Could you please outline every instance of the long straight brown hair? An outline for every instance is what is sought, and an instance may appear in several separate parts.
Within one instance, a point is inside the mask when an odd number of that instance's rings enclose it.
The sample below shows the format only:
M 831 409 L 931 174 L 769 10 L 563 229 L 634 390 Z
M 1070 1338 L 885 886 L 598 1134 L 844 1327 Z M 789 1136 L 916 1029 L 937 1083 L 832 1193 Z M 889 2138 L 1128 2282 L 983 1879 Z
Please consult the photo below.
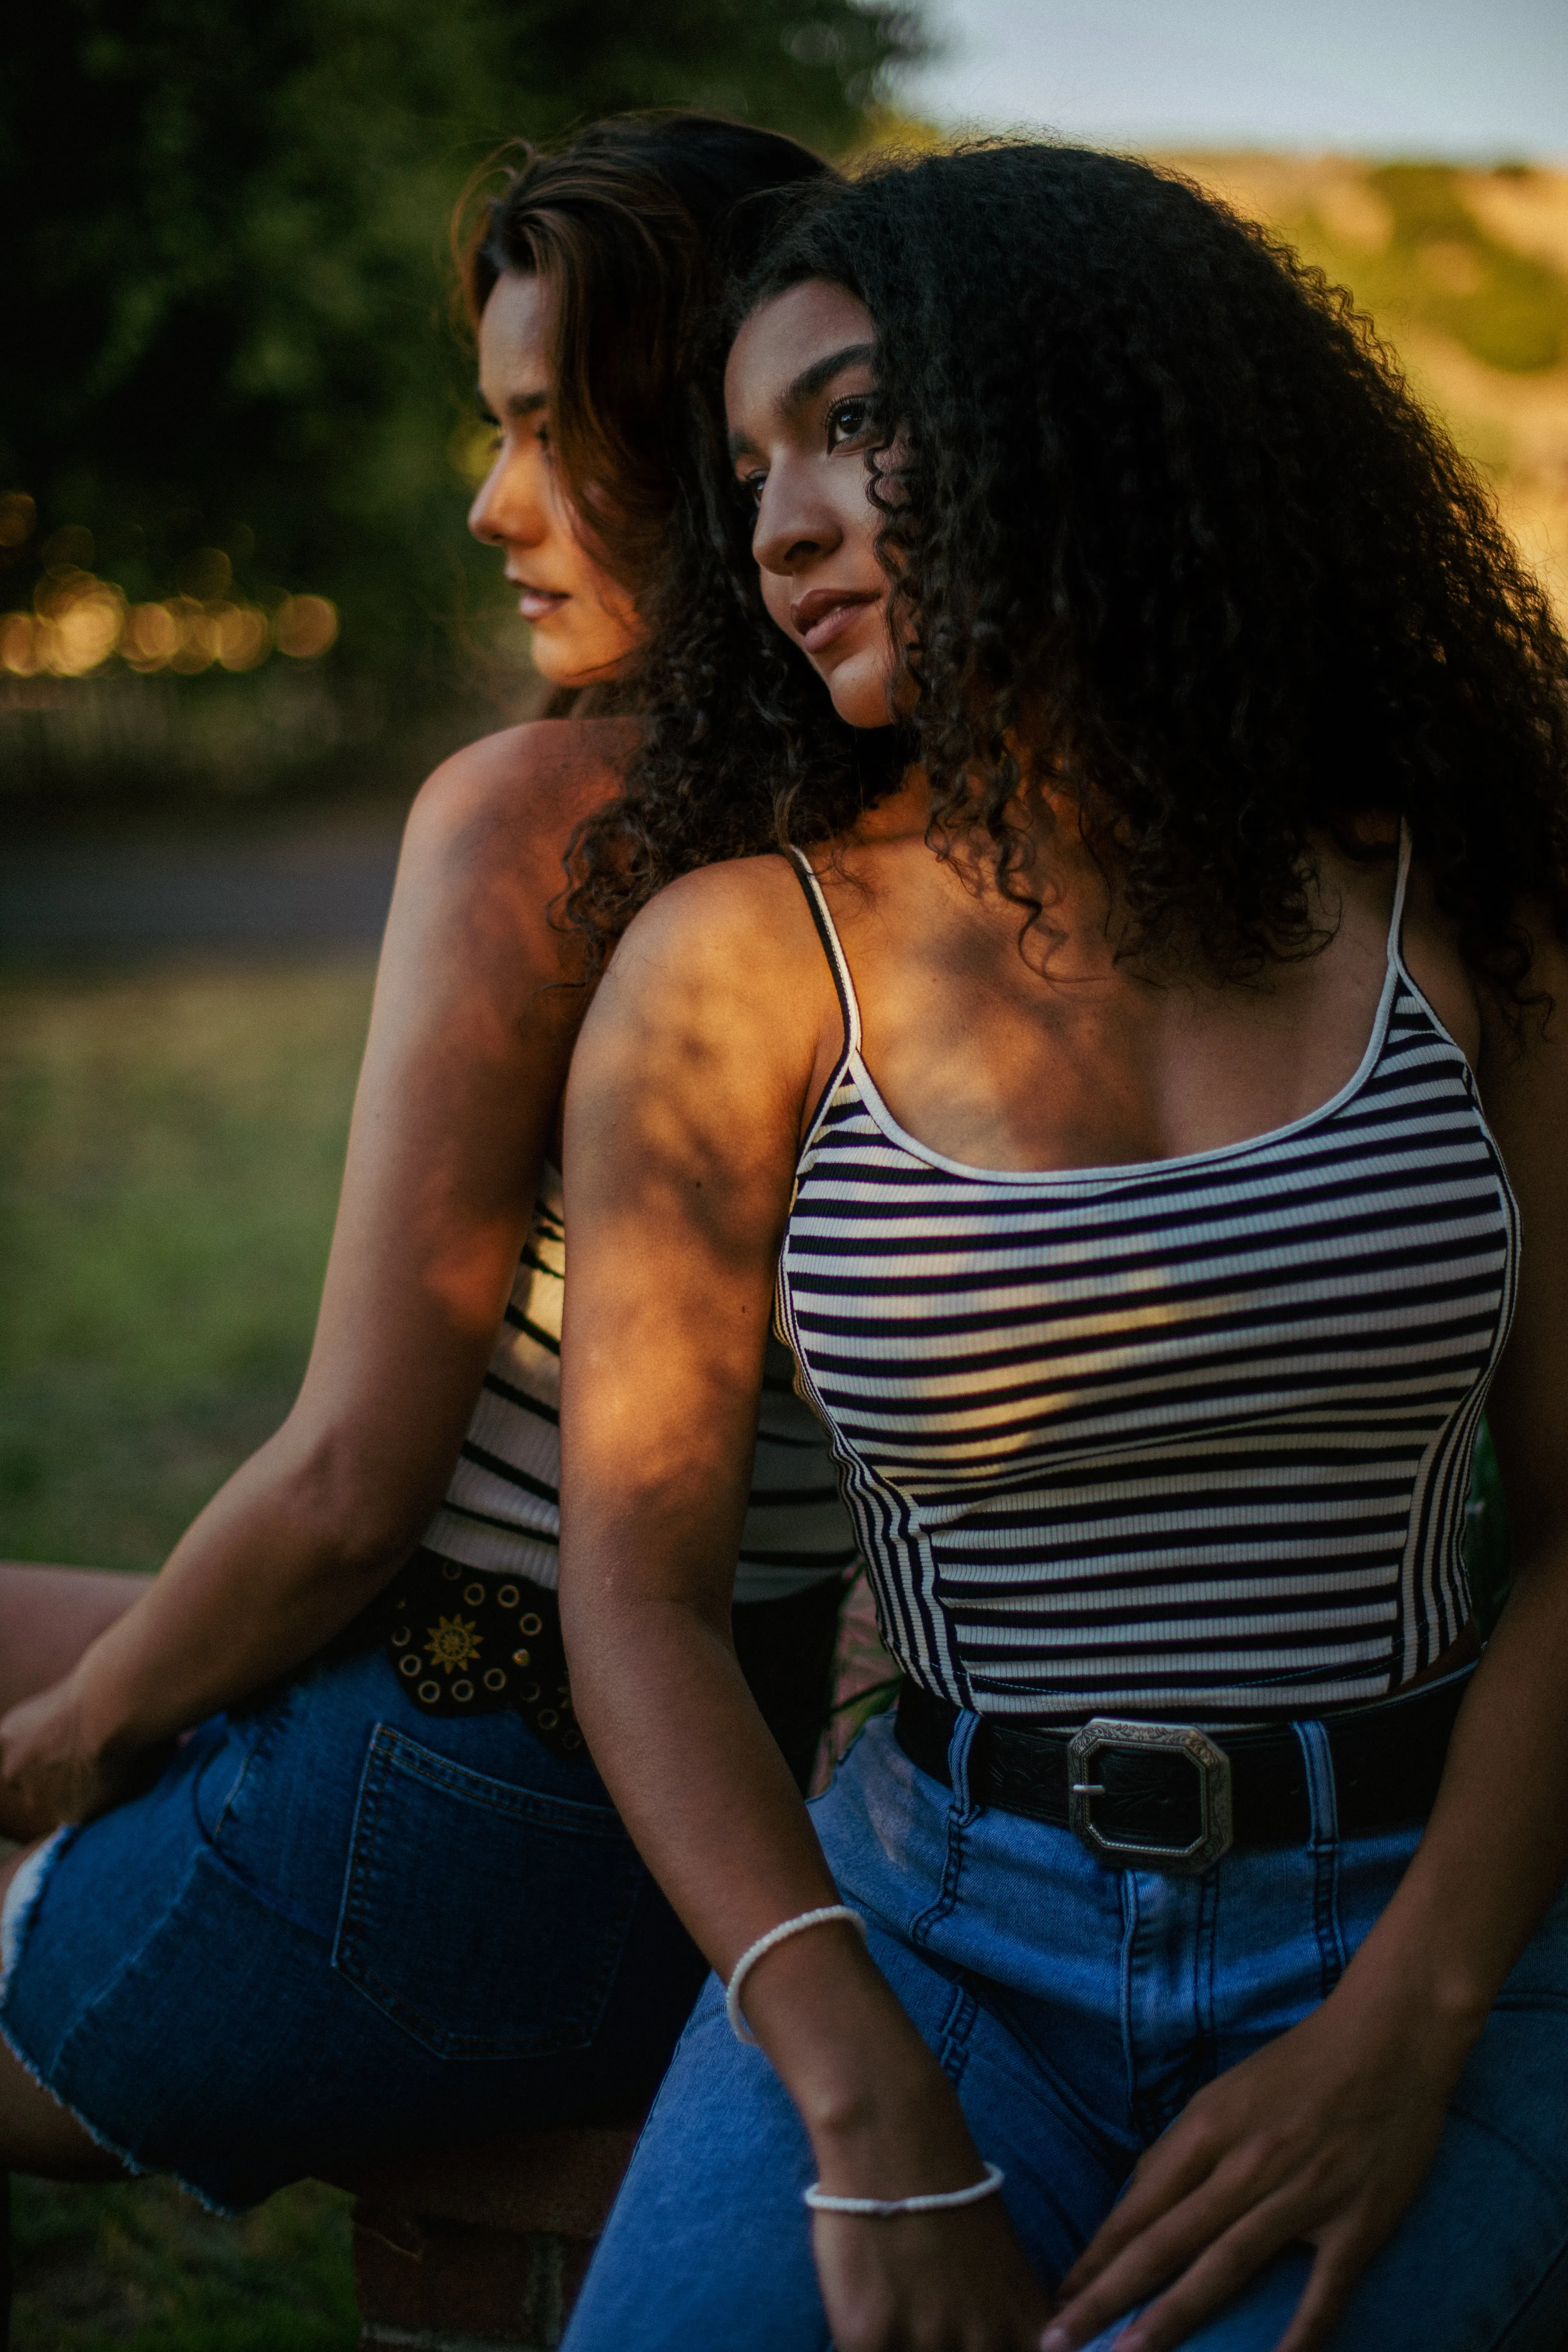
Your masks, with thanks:
M 556 296 L 552 443 L 565 487 L 604 565 L 642 604 L 658 580 L 684 467 L 686 383 L 695 339 L 731 272 L 746 272 L 760 252 L 784 189 L 836 173 L 823 159 L 787 137 L 719 116 L 674 112 L 607 118 L 552 149 L 520 143 L 496 160 L 509 173 L 502 193 L 484 202 L 480 192 L 497 166 L 487 166 L 453 222 L 464 307 L 474 328 L 499 278 L 508 271 L 548 278 Z

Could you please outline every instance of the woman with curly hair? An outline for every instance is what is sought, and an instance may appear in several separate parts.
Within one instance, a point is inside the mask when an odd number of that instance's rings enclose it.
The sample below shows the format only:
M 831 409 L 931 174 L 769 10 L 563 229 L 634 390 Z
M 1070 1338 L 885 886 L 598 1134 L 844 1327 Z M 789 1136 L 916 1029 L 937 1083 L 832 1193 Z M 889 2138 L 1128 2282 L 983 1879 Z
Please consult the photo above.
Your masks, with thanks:
M 726 379 L 732 490 L 711 498 L 730 583 L 696 541 L 651 653 L 650 727 L 625 801 L 593 819 L 577 920 L 601 942 L 646 893 L 586 1021 L 567 1094 L 563 1607 L 577 1708 L 624 1819 L 716 1970 L 675 2058 L 572 2326 L 569 2352 L 744 2344 L 752 2352 L 1211 2347 L 1213 2352 L 1548 2352 L 1568 2335 L 1568 656 L 1477 485 L 1339 295 L 1179 178 L 1104 154 L 1018 144 L 926 160 L 809 201 L 741 298 Z M 777 1763 L 736 1669 L 726 1624 L 752 1421 L 774 1300 L 802 1386 L 826 1419 L 903 1686 L 808 1813 Z M 1514 1535 L 1514 1591 L 1480 1656 L 1459 1549 L 1468 1452 L 1488 1392 Z M 693 793 L 723 788 L 738 858 L 678 879 Z M 900 749 L 891 790 L 854 762 L 844 725 Z
M 568 1058 L 585 1001 L 580 951 L 551 917 L 573 828 L 616 791 L 637 731 L 626 680 L 682 487 L 681 425 L 692 340 L 722 286 L 722 256 L 755 252 L 768 196 L 827 167 L 789 140 L 710 117 L 614 121 L 528 160 L 482 218 L 464 271 L 499 450 L 470 520 L 506 557 L 544 672 L 573 715 L 507 730 L 458 753 L 425 785 L 409 821 L 384 946 L 316 1344 L 300 1400 L 282 1430 L 221 1489 L 152 1581 L 36 1567 L 0 1570 L 0 1830 L 18 1839 L 74 1823 L 8 1873 L 0 2016 L 0 2166 L 79 2179 L 167 2168 L 218 2206 L 244 2207 L 299 2174 L 622 2102 L 656 2081 L 700 1979 L 700 1963 L 616 1821 L 572 1717 L 555 1604 L 558 1355 L 563 1260 L 554 1134 Z M 807 1774 L 824 1712 L 842 1570 L 855 1554 L 818 1426 L 791 1393 L 786 1360 L 764 1407 L 733 1625 L 761 1704 L 797 1777 Z

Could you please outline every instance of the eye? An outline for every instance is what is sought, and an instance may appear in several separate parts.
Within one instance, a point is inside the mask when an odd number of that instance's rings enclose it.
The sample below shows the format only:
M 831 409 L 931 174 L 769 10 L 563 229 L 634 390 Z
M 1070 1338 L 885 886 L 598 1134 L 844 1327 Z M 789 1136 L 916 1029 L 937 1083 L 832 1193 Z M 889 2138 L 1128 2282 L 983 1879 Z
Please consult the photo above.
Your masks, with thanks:
M 875 395 L 869 393 L 847 397 L 834 403 L 827 412 L 826 423 L 827 446 L 831 449 L 859 439 L 871 429 L 875 422 Z
M 737 480 L 737 489 L 747 510 L 753 513 L 758 510 L 767 478 L 766 471 L 760 469 L 750 474 L 739 477 Z

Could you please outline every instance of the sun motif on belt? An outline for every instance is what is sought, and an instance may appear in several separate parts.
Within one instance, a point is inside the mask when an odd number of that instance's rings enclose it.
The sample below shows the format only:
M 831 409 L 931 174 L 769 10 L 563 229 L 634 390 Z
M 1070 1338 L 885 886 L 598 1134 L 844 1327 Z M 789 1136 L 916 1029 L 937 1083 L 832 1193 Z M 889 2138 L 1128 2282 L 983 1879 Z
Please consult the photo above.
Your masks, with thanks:
M 483 1645 L 483 1637 L 478 1634 L 473 1622 L 456 1617 L 441 1616 L 436 1627 L 427 1630 L 426 1645 L 432 1665 L 439 1664 L 450 1675 L 477 1657 Z

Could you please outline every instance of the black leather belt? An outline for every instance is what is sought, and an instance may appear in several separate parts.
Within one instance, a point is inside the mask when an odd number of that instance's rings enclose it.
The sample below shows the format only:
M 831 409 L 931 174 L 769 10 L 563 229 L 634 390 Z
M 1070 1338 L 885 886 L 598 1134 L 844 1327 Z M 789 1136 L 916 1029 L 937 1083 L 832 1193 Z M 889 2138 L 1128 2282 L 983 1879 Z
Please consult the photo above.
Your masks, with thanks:
M 969 1760 L 970 1788 L 977 1801 L 1073 1831 L 1097 1857 L 1114 1865 L 1190 1874 L 1208 1868 L 1227 1850 L 1306 1844 L 1312 1822 L 1306 1752 L 1290 1724 L 1208 1733 L 1193 1727 L 1096 1718 L 1076 1732 L 1026 1729 L 993 1718 L 981 1721 Z M 1347 1837 L 1424 1822 L 1436 1796 L 1455 1719 L 1474 1670 L 1473 1664 L 1408 1694 L 1322 1719 L 1332 1769 L 1338 1832 Z M 950 1786 L 949 1747 L 958 1711 L 949 1703 L 906 1682 L 898 1705 L 895 1736 L 920 1769 Z

